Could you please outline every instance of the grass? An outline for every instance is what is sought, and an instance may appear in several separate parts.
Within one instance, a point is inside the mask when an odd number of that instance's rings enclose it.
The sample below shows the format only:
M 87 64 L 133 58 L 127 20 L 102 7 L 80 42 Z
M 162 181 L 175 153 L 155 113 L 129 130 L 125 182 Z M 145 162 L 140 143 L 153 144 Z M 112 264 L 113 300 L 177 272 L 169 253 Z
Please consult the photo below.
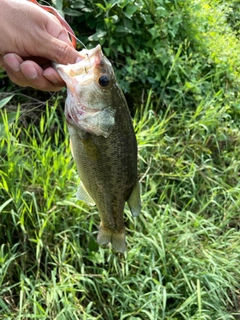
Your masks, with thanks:
M 69 320 L 76 319 L 151 320 L 162 319 L 173 320 L 192 319 L 196 320 L 239 319 L 240 271 L 239 265 L 240 251 L 240 231 L 239 227 L 240 187 L 239 170 L 240 138 L 239 123 L 233 122 L 228 108 L 220 103 L 220 93 L 202 100 L 196 110 L 175 111 L 171 105 L 156 115 L 150 91 L 147 102 L 135 115 L 134 120 L 139 148 L 139 175 L 142 185 L 142 211 L 140 216 L 134 220 L 126 207 L 126 217 L 128 252 L 122 255 L 97 245 L 96 240 L 99 218 L 97 210 L 89 207 L 74 197 L 79 181 L 70 151 L 66 125 L 57 111 L 58 105 L 47 105 L 37 125 L 22 126 L 22 115 L 19 109 L 9 115 L 2 108 L 0 122 L 1 135 L 0 144 L 1 155 L 0 166 L 0 319 L 16 319 Z

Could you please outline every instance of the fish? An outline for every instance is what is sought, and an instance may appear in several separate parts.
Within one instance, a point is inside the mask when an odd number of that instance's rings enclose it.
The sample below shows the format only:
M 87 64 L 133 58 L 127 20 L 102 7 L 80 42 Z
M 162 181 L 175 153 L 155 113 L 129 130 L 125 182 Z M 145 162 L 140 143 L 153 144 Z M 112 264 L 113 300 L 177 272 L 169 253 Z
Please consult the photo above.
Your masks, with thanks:
M 124 223 L 124 207 L 127 202 L 133 217 L 139 216 L 141 209 L 140 184 L 138 179 L 137 164 L 138 153 L 137 142 L 132 121 L 126 100 L 116 78 L 112 65 L 103 53 L 100 44 L 91 49 L 84 49 L 79 52 L 80 61 L 74 64 L 65 65 L 54 63 L 54 67 L 65 82 L 67 87 L 67 96 L 65 104 L 65 116 L 71 142 L 71 148 L 81 182 L 77 192 L 77 198 L 84 201 L 89 205 L 96 205 L 101 220 L 97 237 L 98 244 L 105 245 L 111 243 L 112 248 L 122 253 L 127 250 L 126 241 L 126 233 Z

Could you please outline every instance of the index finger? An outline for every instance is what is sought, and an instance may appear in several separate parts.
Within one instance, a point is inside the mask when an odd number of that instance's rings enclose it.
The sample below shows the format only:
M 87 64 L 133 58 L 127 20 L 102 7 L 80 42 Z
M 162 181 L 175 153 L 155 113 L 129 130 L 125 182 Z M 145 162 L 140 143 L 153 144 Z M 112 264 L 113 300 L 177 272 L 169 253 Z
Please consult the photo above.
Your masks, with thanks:
M 64 29 L 60 27 L 61 29 L 57 35 L 58 36 L 54 36 L 50 34 L 48 34 L 42 35 L 41 39 L 39 39 L 39 43 L 40 47 L 38 49 L 38 56 L 44 57 L 52 61 L 63 64 L 71 63 L 75 63 L 78 57 L 79 57 L 79 53 L 73 48 L 67 33 Z M 40 44 L 44 43 L 44 45 Z

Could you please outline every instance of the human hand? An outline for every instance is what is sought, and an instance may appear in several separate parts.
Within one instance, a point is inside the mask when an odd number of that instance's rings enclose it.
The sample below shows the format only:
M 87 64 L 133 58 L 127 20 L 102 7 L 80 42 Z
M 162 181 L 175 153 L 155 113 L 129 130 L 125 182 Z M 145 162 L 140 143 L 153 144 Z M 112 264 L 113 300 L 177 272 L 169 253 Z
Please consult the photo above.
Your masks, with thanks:
M 23 87 L 28 86 L 45 91 L 59 91 L 65 84 L 56 71 L 51 66 L 51 60 L 62 64 L 73 63 L 80 57 L 78 53 L 72 46 L 68 34 L 59 21 L 52 15 L 31 2 L 19 0 L 1 0 L 0 25 L 0 63 L 6 71 L 10 79 L 15 83 Z

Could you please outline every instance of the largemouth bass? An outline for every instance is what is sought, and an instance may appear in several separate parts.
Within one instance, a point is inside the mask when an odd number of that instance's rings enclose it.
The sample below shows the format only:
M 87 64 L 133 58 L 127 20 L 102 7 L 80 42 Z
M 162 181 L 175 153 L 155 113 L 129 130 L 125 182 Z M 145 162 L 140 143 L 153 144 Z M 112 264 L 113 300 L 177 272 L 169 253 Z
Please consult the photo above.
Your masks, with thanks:
M 103 55 L 100 45 L 90 50 L 84 49 L 78 53 L 82 60 L 78 63 L 66 65 L 54 64 L 59 74 L 66 83 L 68 91 L 65 107 L 65 115 L 70 135 L 72 152 L 74 157 L 81 183 L 77 192 L 77 197 L 90 205 L 96 205 L 100 215 L 101 221 L 97 238 L 97 242 L 102 245 L 111 243 L 113 248 L 123 253 L 126 249 L 124 219 L 124 206 L 127 201 L 133 217 L 139 215 L 141 209 L 140 190 L 137 174 L 137 144 L 131 118 L 125 98 L 116 80 L 112 66 L 108 59 Z

